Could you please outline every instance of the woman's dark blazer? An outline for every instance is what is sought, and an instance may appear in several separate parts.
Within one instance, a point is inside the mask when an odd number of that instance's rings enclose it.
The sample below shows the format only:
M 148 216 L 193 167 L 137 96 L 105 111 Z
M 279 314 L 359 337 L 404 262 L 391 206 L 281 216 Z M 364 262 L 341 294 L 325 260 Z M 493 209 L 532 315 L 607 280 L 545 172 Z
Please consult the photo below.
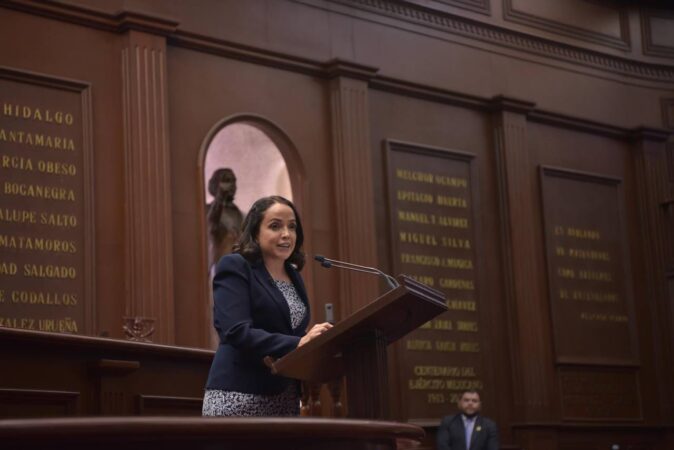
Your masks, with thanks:
M 286 263 L 286 270 L 307 310 L 301 324 L 293 332 L 288 304 L 261 260 L 251 264 L 239 254 L 231 254 L 223 257 L 218 263 L 213 283 L 214 309 L 214 325 L 220 340 L 210 371 L 206 388 L 269 395 L 281 393 L 291 381 L 286 378 L 271 374 L 270 369 L 262 362 L 265 356 L 279 358 L 295 349 L 305 332 L 310 316 L 308 300 L 303 282 L 299 274 L 290 264 Z

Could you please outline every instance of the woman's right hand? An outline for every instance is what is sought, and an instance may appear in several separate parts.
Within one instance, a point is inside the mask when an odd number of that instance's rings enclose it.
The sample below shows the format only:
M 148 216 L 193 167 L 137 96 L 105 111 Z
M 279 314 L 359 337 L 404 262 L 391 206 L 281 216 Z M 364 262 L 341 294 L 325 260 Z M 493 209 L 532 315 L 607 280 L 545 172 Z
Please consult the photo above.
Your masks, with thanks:
M 314 339 L 328 330 L 332 328 L 332 324 L 327 322 L 314 325 L 307 333 L 306 335 L 302 337 L 298 345 L 300 347 L 305 344 Z

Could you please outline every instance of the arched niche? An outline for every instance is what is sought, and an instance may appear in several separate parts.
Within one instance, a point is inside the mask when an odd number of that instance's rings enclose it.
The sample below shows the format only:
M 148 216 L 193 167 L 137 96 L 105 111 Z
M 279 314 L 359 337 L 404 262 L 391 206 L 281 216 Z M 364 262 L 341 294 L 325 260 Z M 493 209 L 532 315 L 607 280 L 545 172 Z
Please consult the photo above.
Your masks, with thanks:
M 249 114 L 242 114 L 223 119 L 214 125 L 205 137 L 201 147 L 197 172 L 200 182 L 200 204 L 204 205 L 201 220 L 201 237 L 202 259 L 204 264 L 205 304 L 206 323 L 212 328 L 211 295 L 209 258 L 209 241 L 207 216 L 208 206 L 213 200 L 213 196 L 209 193 L 208 184 L 213 173 L 218 169 L 231 168 L 236 177 L 237 189 L 234 201 L 244 216 L 254 201 L 261 197 L 271 195 L 281 195 L 293 201 L 305 224 L 303 210 L 306 179 L 304 169 L 295 147 L 285 132 L 273 122 L 260 116 Z M 217 340 L 212 331 L 209 340 L 211 348 L 217 345 Z M 305 252 L 309 241 L 310 232 L 305 225 Z

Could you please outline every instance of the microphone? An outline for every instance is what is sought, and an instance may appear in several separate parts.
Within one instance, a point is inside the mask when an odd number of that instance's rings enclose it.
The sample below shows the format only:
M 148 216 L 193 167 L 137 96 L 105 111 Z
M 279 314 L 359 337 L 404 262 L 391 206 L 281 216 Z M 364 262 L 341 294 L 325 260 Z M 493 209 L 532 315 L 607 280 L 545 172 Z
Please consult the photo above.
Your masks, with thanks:
M 394 289 L 400 285 L 395 278 L 375 268 L 363 266 L 327 258 L 321 255 L 315 255 L 314 259 L 320 263 L 323 267 L 328 268 L 334 267 L 343 269 L 372 274 L 384 277 L 388 285 L 393 289 Z

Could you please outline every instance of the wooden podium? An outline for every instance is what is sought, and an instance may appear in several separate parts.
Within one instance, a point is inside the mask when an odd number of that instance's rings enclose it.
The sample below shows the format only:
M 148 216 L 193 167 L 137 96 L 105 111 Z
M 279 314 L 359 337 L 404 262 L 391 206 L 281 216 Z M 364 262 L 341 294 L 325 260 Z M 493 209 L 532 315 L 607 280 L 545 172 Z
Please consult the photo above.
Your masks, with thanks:
M 330 330 L 278 360 L 268 362 L 273 372 L 288 377 L 311 382 L 324 383 L 346 376 L 348 417 L 355 418 L 384 420 L 389 418 L 388 399 L 388 373 L 386 347 L 431 319 L 447 310 L 444 294 L 401 274 L 398 278 L 400 285 L 355 312 L 338 323 Z

